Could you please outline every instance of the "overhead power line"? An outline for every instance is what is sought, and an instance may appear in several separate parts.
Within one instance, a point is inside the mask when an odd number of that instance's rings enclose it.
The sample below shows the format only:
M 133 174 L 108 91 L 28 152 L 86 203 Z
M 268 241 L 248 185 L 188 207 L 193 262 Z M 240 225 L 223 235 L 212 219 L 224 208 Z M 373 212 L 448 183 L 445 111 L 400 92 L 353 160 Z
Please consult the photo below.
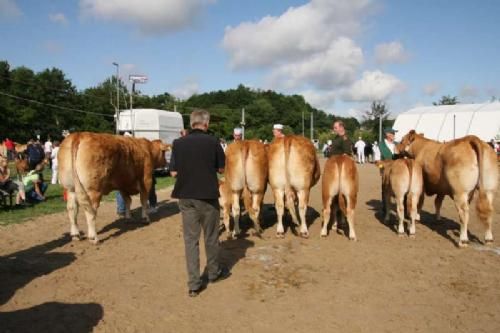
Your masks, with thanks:
M 62 106 L 46 103 L 45 103 L 31 99 L 26 98 L 6 93 L 0 91 L 0 95 L 3 95 L 12 98 L 26 101 L 40 105 L 47 106 L 59 109 L 72 111 L 82 113 L 89 114 L 98 115 L 106 117 L 114 118 L 114 115 L 112 115 L 101 113 L 88 111 Z

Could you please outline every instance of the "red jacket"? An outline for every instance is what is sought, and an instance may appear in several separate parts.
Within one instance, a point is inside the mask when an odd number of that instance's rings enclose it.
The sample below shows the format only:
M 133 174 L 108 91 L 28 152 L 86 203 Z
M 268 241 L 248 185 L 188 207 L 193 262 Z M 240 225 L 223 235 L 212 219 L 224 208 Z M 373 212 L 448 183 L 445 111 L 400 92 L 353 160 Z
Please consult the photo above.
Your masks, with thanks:
M 12 140 L 8 139 L 7 139 L 3 142 L 5 142 L 5 145 L 8 150 L 14 150 L 14 144 Z

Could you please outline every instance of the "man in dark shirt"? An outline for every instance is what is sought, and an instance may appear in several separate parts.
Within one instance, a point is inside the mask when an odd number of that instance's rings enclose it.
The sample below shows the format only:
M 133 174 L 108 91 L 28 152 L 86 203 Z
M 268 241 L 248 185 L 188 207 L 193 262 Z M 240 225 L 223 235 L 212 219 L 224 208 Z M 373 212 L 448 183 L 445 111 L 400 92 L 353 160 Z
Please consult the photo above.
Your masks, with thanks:
M 343 155 L 341 154 L 351 155 L 353 154 L 352 150 L 352 146 L 353 146 L 351 141 L 346 134 L 344 125 L 342 121 L 338 120 L 333 123 L 333 131 L 338 135 L 332 140 L 332 144 L 329 151 L 328 157 L 335 155 Z
M 193 297 L 198 295 L 205 287 L 200 277 L 199 240 L 202 228 L 203 229 L 207 263 L 208 278 L 211 283 L 228 278 L 230 274 L 228 269 L 220 265 L 218 260 L 219 246 L 218 240 L 219 230 L 219 219 L 220 215 L 218 199 L 219 195 L 217 173 L 223 173 L 225 165 L 225 157 L 221 146 L 216 138 L 206 133 L 209 123 L 209 112 L 202 110 L 196 110 L 191 113 L 190 120 L 192 131 L 187 136 L 174 140 L 170 165 L 171 175 L 178 178 L 171 196 L 179 199 L 179 207 L 182 214 L 186 261 L 187 261 L 189 296 Z

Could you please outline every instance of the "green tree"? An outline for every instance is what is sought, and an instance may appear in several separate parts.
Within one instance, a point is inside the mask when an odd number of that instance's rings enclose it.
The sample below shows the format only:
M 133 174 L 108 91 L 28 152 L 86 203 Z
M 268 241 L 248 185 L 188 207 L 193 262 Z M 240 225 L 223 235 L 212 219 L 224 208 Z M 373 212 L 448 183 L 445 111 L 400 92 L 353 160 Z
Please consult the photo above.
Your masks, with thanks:
M 433 105 L 454 105 L 459 103 L 457 96 L 451 97 L 451 95 L 445 95 L 447 96 L 442 96 L 440 100 L 436 102 L 433 102 Z

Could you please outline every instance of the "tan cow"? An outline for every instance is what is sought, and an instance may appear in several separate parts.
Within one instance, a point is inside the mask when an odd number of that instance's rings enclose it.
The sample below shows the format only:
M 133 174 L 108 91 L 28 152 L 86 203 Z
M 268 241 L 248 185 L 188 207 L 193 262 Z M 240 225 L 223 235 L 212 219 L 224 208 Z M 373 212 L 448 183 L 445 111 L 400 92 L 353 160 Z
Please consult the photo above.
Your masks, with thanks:
M 159 140 L 151 141 L 143 139 L 85 132 L 71 134 L 62 142 L 58 155 L 59 181 L 68 192 L 67 208 L 71 226 L 70 234 L 74 239 L 79 238 L 80 234 L 77 225 L 76 220 L 79 204 L 84 208 L 88 226 L 88 239 L 94 243 L 98 242 L 95 226 L 96 215 L 102 196 L 107 194 L 114 190 L 119 190 L 126 202 L 126 217 L 130 218 L 131 195 L 139 193 L 142 205 L 142 217 L 149 221 L 146 211 L 147 205 L 148 193 L 152 185 L 152 169 L 166 166 L 165 151 L 169 148 Z
M 230 218 L 232 211 L 232 192 L 225 180 L 219 180 L 219 191 L 220 195 L 219 200 L 220 207 L 222 208 L 223 223 L 227 232 L 228 238 L 234 237 L 230 229 Z M 252 209 L 252 199 L 250 194 L 246 186 L 242 193 L 243 201 L 246 212 L 249 213 Z
M 225 172 L 225 182 L 231 193 L 232 198 L 231 203 L 234 225 L 233 236 L 240 234 L 240 226 L 239 222 L 240 216 L 240 200 L 245 187 L 248 191 L 248 195 L 251 201 L 248 212 L 254 226 L 255 230 L 259 235 L 262 231 L 259 218 L 263 199 L 267 187 L 268 169 L 268 162 L 265 148 L 263 143 L 255 140 L 238 140 L 229 145 L 225 152 L 226 157 Z M 228 224 L 226 224 L 227 231 L 229 231 Z
M 319 180 L 321 171 L 318 159 L 313 145 L 310 140 L 304 137 L 292 135 L 281 138 L 275 138 L 268 148 L 269 170 L 269 182 L 273 191 L 278 221 L 277 230 L 277 237 L 284 237 L 283 217 L 285 202 L 295 225 L 299 225 L 299 221 L 296 214 L 295 203 L 297 197 L 300 219 L 300 235 L 303 237 L 308 237 L 308 230 L 306 222 L 306 212 L 309 199 L 310 190 Z
M 410 216 L 410 224 L 408 228 L 410 237 L 414 237 L 416 232 L 415 227 L 415 221 L 420 219 L 418 208 L 423 189 L 422 168 L 419 163 L 412 159 L 404 159 L 377 161 L 377 166 L 383 170 L 382 179 L 383 192 L 385 205 L 385 213 L 384 221 L 388 222 L 390 218 L 390 212 L 389 205 L 392 197 L 396 198 L 397 212 L 399 220 L 398 227 L 398 235 L 404 235 L 404 201 L 406 197 L 407 210 Z
M 322 180 L 323 221 L 321 233 L 321 237 L 326 237 L 328 234 L 328 225 L 330 221 L 331 213 L 331 208 L 333 205 L 333 215 L 334 221 L 332 226 L 332 230 L 336 230 L 337 226 L 337 212 L 339 207 L 346 218 L 349 226 L 349 240 L 356 240 L 354 224 L 354 213 L 357 201 L 358 186 L 358 172 L 354 161 L 351 156 L 343 155 L 337 155 L 329 158 L 325 163 Z
M 441 206 L 444 196 L 448 195 L 452 198 L 458 211 L 461 225 L 459 247 L 465 247 L 468 243 L 467 231 L 469 219 L 469 204 L 472 199 L 475 190 L 478 190 L 478 198 L 476 204 L 476 209 L 480 219 L 486 226 L 485 238 L 486 244 L 493 241 L 492 229 L 493 201 L 498 184 L 498 168 L 494 151 L 485 143 L 475 136 L 468 136 L 445 143 L 440 143 L 426 138 L 412 130 L 404 136 L 398 148 L 399 151 L 405 150 L 409 155 L 422 165 L 423 169 L 424 190 L 427 195 L 436 195 L 436 216 L 439 220 Z

